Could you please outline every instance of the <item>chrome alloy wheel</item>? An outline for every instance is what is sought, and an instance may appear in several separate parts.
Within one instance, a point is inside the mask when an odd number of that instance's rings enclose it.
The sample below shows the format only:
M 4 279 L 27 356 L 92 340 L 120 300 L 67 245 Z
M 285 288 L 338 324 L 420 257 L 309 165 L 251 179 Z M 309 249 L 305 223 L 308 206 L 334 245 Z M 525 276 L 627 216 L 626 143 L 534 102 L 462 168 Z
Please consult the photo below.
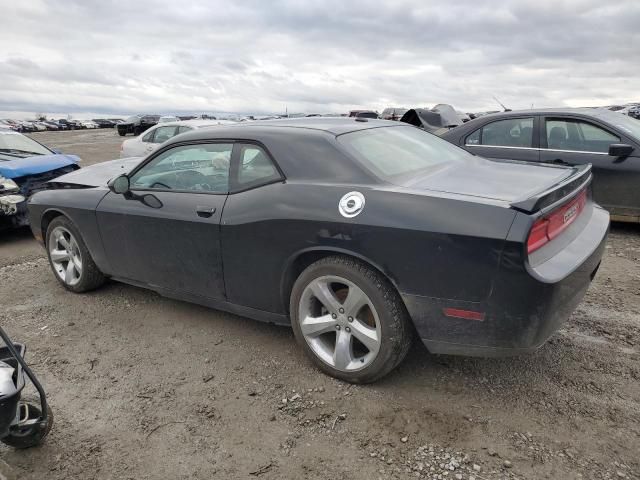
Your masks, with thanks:
M 48 244 L 48 251 L 53 268 L 60 279 L 67 285 L 74 285 L 78 283 L 82 274 L 82 260 L 78 244 L 71 232 L 62 226 L 58 226 L 50 233 Z
M 365 368 L 375 360 L 381 346 L 381 329 L 378 314 L 372 302 L 362 289 L 347 279 L 336 276 L 321 276 L 308 283 L 302 294 L 299 305 L 298 318 L 302 334 L 312 351 L 323 361 L 335 369 L 346 372 L 356 371 Z

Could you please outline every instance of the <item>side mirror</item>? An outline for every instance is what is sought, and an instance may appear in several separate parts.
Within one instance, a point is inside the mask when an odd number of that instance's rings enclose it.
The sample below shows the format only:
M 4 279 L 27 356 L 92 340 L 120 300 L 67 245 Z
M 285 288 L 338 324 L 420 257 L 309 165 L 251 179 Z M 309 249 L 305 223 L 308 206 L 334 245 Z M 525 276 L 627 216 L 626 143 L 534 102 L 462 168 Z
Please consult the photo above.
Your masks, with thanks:
M 162 208 L 163 204 L 159 199 L 152 194 L 147 194 L 140 197 L 140 201 L 145 205 L 152 208 L 157 209 Z
M 125 194 L 130 191 L 130 182 L 128 177 L 125 173 L 109 181 L 108 186 L 111 191 L 117 194 Z
M 611 144 L 609 147 L 608 155 L 615 157 L 626 157 L 630 155 L 634 150 L 633 146 L 626 144 Z

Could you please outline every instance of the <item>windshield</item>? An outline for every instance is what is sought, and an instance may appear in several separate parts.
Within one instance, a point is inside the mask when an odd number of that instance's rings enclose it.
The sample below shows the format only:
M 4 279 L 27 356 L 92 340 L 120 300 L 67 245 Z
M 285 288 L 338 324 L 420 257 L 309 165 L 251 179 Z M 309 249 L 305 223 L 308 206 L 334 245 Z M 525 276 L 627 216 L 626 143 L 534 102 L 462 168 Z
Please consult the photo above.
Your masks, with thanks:
M 129 123 L 130 122 L 134 122 L 138 120 L 143 116 L 141 115 L 133 115 L 125 120 L 125 122 Z
M 453 163 L 462 163 L 472 161 L 474 157 L 467 152 L 429 133 L 417 128 L 409 126 L 399 126 L 367 129 L 340 135 L 337 140 L 343 145 L 367 168 L 380 178 L 387 180 L 399 180 L 406 176 L 435 169 Z
M 13 131 L 6 131 L 0 130 L 0 152 L 3 156 L 16 157 L 18 158 L 36 155 L 49 155 L 53 153 L 45 147 L 30 138 Z

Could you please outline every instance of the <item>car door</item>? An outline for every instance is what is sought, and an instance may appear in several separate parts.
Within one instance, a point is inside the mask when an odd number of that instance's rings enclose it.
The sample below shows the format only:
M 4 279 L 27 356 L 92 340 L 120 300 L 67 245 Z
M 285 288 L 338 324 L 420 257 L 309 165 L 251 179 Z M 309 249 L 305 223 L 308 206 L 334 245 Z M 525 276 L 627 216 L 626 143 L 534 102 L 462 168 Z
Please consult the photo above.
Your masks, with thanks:
M 131 191 L 123 196 L 110 191 L 98 205 L 97 218 L 106 254 L 114 276 L 153 288 L 213 299 L 223 299 L 225 295 L 220 248 L 220 218 L 228 194 L 230 163 L 233 144 L 227 141 L 173 145 L 158 152 L 130 174 Z
M 540 157 L 543 162 L 556 164 L 571 165 L 592 164 L 594 176 L 593 183 L 593 193 L 595 201 L 616 214 L 632 214 L 637 215 L 640 208 L 640 191 L 637 186 L 640 182 L 640 170 L 634 159 L 622 160 L 608 155 L 609 145 L 622 142 L 621 136 L 602 124 L 576 117 L 554 115 L 544 117 L 543 126 L 540 130 Z M 628 212 L 629 208 L 636 210 L 634 214 Z
M 536 131 L 538 122 L 536 116 L 510 117 L 492 121 L 485 124 L 464 138 L 464 148 L 477 155 L 491 159 L 507 159 L 525 161 L 539 161 L 539 155 Z

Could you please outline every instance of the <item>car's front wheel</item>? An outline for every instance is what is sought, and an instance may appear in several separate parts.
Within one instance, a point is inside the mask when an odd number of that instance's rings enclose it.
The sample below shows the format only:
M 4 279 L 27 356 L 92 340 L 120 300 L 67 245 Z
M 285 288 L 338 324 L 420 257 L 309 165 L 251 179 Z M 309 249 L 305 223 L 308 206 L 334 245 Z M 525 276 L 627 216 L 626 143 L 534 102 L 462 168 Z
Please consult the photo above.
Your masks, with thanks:
M 315 262 L 302 272 L 293 287 L 290 304 L 291 321 L 297 341 L 316 365 L 327 374 L 352 383 L 369 383 L 381 378 L 397 366 L 406 355 L 411 344 L 413 330 L 405 307 L 397 292 L 382 274 L 363 263 L 351 258 L 339 256 L 330 256 Z
M 94 262 L 79 232 L 73 223 L 67 218 L 63 216 L 58 216 L 50 223 L 47 230 L 46 241 L 47 253 L 51 267 L 58 281 L 68 290 L 79 293 L 95 289 L 104 283 L 105 278 Z

